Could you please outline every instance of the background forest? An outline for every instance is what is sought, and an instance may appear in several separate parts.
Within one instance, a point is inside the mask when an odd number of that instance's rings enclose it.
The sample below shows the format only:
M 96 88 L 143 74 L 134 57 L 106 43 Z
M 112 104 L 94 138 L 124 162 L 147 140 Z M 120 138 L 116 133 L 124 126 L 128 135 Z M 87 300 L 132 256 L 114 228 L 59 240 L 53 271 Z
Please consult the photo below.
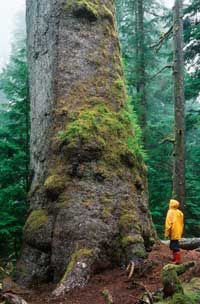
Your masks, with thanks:
M 144 157 L 148 168 L 149 192 L 149 201 L 154 223 L 157 229 L 158 234 L 162 239 L 164 220 L 168 206 L 168 202 L 172 195 L 173 138 L 174 122 L 174 113 L 172 79 L 172 34 L 169 30 L 172 26 L 172 11 L 167 9 L 160 1 L 140 0 L 116 0 L 117 21 L 120 39 L 128 93 L 130 102 L 138 117 L 138 121 L 141 125 Z M 26 58 L 25 29 L 22 15 L 19 20 L 13 41 L 12 51 L 9 62 L 0 74 L 0 225 L 0 257 L 11 256 L 17 257 L 21 243 L 22 232 L 28 208 L 27 196 L 29 189 L 29 113 L 28 80 Z M 200 230 L 199 220 L 200 216 L 200 168 L 199 164 L 200 154 L 200 74 L 199 70 L 200 60 L 200 13 L 198 0 L 192 0 L 184 7 L 185 73 L 186 121 L 186 187 L 185 210 L 186 223 L 185 236 L 199 236 Z

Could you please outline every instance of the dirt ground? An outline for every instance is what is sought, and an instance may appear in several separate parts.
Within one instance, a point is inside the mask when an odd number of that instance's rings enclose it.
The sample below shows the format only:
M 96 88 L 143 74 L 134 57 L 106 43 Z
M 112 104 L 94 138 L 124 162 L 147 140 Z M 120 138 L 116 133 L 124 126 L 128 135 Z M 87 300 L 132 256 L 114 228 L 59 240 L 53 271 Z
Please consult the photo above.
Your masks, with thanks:
M 145 290 L 145 288 L 150 291 L 155 291 L 161 288 L 160 275 L 161 270 L 164 265 L 170 262 L 171 254 L 167 246 L 162 244 L 156 244 L 149 256 L 146 265 L 142 271 L 145 272 L 141 275 L 134 274 L 132 279 L 128 280 L 125 270 L 121 269 L 116 269 L 104 271 L 103 273 L 94 275 L 91 279 L 87 287 L 80 289 L 75 289 L 64 296 L 57 298 L 53 297 L 51 292 L 55 286 L 51 285 L 47 285 L 32 291 L 30 295 L 23 295 L 24 299 L 30 304 L 74 304 L 106 304 L 102 292 L 107 289 L 112 295 L 115 304 L 136 304 Z M 200 276 L 200 252 L 194 250 L 192 251 L 182 251 L 183 262 L 190 261 L 196 261 L 196 266 L 181 277 L 183 281 L 188 281 L 193 277 Z

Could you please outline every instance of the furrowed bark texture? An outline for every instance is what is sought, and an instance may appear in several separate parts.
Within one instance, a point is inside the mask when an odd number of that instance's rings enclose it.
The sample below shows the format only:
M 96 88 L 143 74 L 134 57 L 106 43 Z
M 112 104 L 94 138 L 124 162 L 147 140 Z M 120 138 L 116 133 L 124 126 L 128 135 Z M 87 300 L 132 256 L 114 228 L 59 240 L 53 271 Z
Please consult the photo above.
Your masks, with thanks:
M 31 153 L 32 185 L 30 193 L 31 210 L 24 229 L 24 244 L 17 268 L 17 277 L 19 282 L 26 284 L 51 280 L 60 283 L 56 291 L 56 295 L 77 286 L 84 286 L 88 280 L 90 275 L 96 268 L 123 261 L 145 256 L 145 248 L 149 246 L 153 232 L 147 200 L 146 170 L 141 158 L 136 152 L 137 144 L 124 103 L 126 98 L 119 46 L 115 25 L 113 1 L 107 0 L 95 1 L 27 0 L 28 58 L 29 56 L 30 90 L 32 110 L 31 115 Z
M 174 45 L 174 65 L 173 69 L 174 79 L 174 102 L 175 124 L 175 132 L 174 155 L 173 182 L 173 193 L 176 198 L 180 201 L 182 209 L 184 207 L 185 193 L 185 111 L 184 88 L 184 70 L 183 47 L 183 25 L 182 0 L 175 0 L 174 13 L 173 39 Z

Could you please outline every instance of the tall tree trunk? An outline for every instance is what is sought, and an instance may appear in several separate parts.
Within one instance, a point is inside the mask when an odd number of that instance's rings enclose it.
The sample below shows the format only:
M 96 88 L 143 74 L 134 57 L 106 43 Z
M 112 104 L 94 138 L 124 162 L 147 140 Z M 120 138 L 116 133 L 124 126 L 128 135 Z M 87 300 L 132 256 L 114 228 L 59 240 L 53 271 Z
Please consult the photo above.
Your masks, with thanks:
M 144 1 L 142 0 L 137 0 L 136 11 L 136 31 L 137 41 L 136 45 L 137 67 L 137 80 L 136 87 L 138 96 L 139 104 L 140 122 L 143 132 L 143 136 L 145 142 L 145 136 L 146 122 L 147 124 L 146 117 L 147 109 L 146 94 L 145 89 L 146 91 L 146 82 L 145 61 L 145 43 L 144 22 Z
M 183 27 L 182 0 L 175 0 L 174 13 L 173 39 L 174 43 L 174 69 L 173 73 L 174 77 L 174 101 L 175 123 L 175 134 L 174 157 L 173 180 L 173 195 L 181 202 L 181 206 L 184 207 L 185 193 L 185 111 L 184 88 L 184 70 L 183 47 Z
M 28 59 L 29 63 L 31 108 L 31 156 L 32 182 L 30 194 L 31 210 L 24 229 L 24 244 L 21 257 L 16 268 L 19 282 L 28 284 L 50 280 L 61 283 L 56 291 L 56 294 L 75 287 L 85 285 L 91 273 L 101 264 L 118 263 L 123 259 L 127 260 L 145 256 L 145 248 L 149 245 L 153 231 L 147 200 L 146 171 L 140 155 L 136 151 L 138 146 L 125 105 L 126 95 L 118 40 L 115 26 L 113 0 L 90 1 L 42 0 L 27 0 Z
M 29 152 L 30 154 L 29 147 L 29 140 L 30 122 L 30 107 L 29 90 L 29 86 L 28 79 L 26 79 L 27 91 L 25 103 L 26 103 L 26 109 L 25 107 L 26 113 L 25 112 L 26 118 L 26 140 L 25 147 L 26 161 L 25 159 L 26 165 L 25 182 L 25 186 L 26 192 L 28 195 L 29 187 L 29 161 L 30 163 L 29 156 Z

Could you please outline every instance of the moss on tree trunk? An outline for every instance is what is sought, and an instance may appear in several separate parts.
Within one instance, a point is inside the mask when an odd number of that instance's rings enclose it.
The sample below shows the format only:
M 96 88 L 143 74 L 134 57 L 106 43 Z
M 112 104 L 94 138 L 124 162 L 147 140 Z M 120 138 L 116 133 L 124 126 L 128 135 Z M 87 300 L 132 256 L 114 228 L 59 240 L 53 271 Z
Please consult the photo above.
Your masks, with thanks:
M 60 283 L 55 293 L 58 294 L 77 286 L 84 286 L 100 260 L 106 264 L 120 263 L 122 259 L 128 260 L 146 256 L 146 248 L 150 243 L 154 233 L 148 206 L 146 171 L 138 139 L 139 130 L 134 117 L 129 111 L 126 101 L 125 85 L 115 24 L 113 1 L 109 0 L 93 1 L 65 1 L 57 0 L 53 2 L 43 0 L 43 5 L 39 5 L 40 0 L 29 0 L 27 4 L 28 51 L 29 55 L 30 89 L 32 108 L 31 152 L 32 184 L 30 195 L 31 207 L 34 213 L 34 229 L 30 230 L 30 224 L 25 225 L 25 239 L 21 258 L 18 263 L 18 281 L 29 284 L 49 280 Z M 35 236 L 41 228 L 43 233 L 52 236 L 47 238 L 48 244 L 36 241 Z M 35 220 L 35 216 L 45 215 L 45 220 Z M 40 227 L 35 227 L 38 222 Z

